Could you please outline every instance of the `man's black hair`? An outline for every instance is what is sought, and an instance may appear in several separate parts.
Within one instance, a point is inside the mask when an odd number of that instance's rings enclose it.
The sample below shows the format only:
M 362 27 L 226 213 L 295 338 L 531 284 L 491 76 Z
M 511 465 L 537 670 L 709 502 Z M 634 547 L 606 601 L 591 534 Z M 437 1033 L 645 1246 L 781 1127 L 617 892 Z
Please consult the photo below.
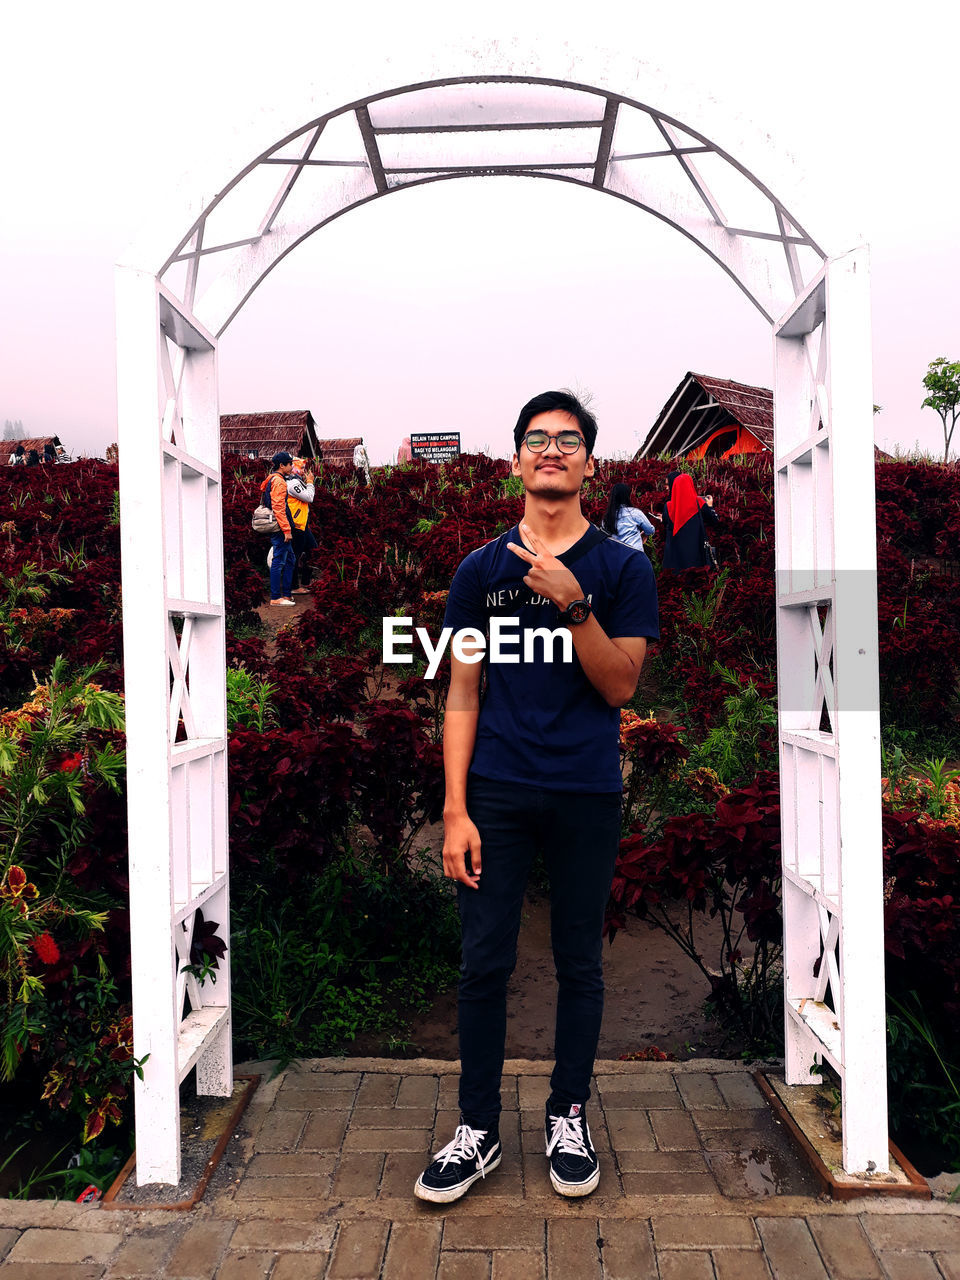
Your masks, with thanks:
M 565 391 L 546 391 L 534 397 L 521 410 L 514 431 L 515 451 L 519 453 L 523 438 L 532 419 L 542 413 L 560 410 L 575 418 L 586 442 L 587 457 L 593 453 L 598 428 L 596 419 L 572 393 Z

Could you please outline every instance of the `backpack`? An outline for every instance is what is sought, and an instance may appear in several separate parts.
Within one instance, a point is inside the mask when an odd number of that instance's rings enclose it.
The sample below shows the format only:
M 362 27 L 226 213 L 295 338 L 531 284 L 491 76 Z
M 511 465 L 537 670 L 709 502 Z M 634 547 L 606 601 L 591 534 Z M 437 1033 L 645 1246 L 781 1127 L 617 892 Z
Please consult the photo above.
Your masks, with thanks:
M 270 475 L 270 484 L 265 487 L 262 493 L 261 498 L 254 510 L 251 521 L 251 526 L 254 532 L 269 535 L 282 532 L 280 526 L 270 504 L 270 494 L 274 475 Z

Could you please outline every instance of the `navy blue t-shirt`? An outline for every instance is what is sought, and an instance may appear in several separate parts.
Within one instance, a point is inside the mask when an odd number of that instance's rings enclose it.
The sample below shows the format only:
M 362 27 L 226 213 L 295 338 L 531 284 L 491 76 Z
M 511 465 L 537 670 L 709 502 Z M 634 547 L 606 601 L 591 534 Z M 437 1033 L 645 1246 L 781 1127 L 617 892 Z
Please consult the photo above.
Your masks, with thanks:
M 534 595 L 522 581 L 529 567 L 507 547 L 508 542 L 524 545 L 516 527 L 471 553 L 459 566 L 450 588 L 443 625 L 455 630 L 472 627 L 487 635 L 486 690 L 480 708 L 475 749 L 469 772 L 488 779 L 525 783 L 546 789 L 590 793 L 622 790 L 619 750 L 619 708 L 610 707 L 585 676 L 574 649 L 570 663 L 562 661 L 559 641 L 553 646 L 554 662 L 544 661 L 544 641 L 534 638 L 532 660 L 524 661 L 524 633 L 537 628 L 560 628 L 558 607 L 546 598 Z M 646 555 L 611 538 L 600 538 L 592 525 L 582 539 L 557 559 L 568 565 L 588 598 L 600 626 L 609 638 L 642 637 L 659 639 L 657 592 L 652 568 Z M 518 663 L 489 662 L 489 629 L 492 616 L 519 618 L 518 641 L 504 650 L 519 657 Z M 585 541 L 597 542 L 582 554 Z

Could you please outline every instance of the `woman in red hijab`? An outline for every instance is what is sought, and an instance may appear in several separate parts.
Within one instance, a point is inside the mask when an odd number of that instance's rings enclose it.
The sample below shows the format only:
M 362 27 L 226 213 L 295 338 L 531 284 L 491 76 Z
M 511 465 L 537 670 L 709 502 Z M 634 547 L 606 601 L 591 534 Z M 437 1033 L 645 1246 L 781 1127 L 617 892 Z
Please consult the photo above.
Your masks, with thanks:
M 714 527 L 720 522 L 713 508 L 712 494 L 700 499 L 697 495 L 692 477 L 687 473 L 682 473 L 674 479 L 670 498 L 663 506 L 663 522 L 665 533 L 665 544 L 662 562 L 663 567 L 677 572 L 688 568 L 708 567 L 712 564 L 707 549 L 707 527 Z

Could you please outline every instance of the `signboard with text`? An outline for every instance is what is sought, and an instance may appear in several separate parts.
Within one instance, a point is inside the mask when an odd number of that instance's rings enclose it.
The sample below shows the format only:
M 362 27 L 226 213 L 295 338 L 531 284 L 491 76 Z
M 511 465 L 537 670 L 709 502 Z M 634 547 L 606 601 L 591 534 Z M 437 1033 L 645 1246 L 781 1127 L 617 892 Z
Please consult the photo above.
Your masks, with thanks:
M 460 432 L 441 432 L 439 433 L 411 433 L 410 442 L 413 458 L 431 462 L 440 463 L 458 458 L 460 451 Z

